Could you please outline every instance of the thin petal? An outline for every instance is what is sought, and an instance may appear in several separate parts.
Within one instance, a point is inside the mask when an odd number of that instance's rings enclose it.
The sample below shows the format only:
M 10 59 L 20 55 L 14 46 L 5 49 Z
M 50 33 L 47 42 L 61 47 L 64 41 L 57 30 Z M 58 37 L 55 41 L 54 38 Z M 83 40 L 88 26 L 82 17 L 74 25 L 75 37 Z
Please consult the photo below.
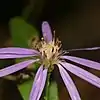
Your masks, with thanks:
M 63 66 L 65 68 L 72 73 L 81 78 L 85 80 L 99 88 L 100 88 L 100 78 L 99 78 L 91 73 L 87 71 L 86 71 L 83 69 L 71 64 L 67 63 L 63 63 L 65 62 L 61 63 Z
M 36 83 L 38 79 L 43 72 L 43 65 L 41 65 L 38 70 L 35 76 L 32 88 L 30 97 L 32 97 L 33 94 L 36 87 Z
M 42 24 L 42 30 L 43 36 L 45 41 L 48 42 L 52 41 L 52 34 L 51 29 L 48 23 L 49 22 L 44 21 Z
M 35 55 L 30 55 L 24 54 L 26 55 L 19 54 L 21 55 L 15 54 L 9 54 L 3 53 L 5 54 L 0 54 L 0 59 L 4 59 L 17 58 L 21 58 L 28 57 L 37 56 Z
M 34 81 L 34 82 L 38 79 L 40 75 L 43 71 L 43 65 L 41 65 L 38 70 L 35 76 Z
M 47 74 L 47 69 L 44 69 L 43 74 L 43 79 L 40 87 L 38 96 L 36 100 L 39 100 L 43 91 L 45 85 Z
M 47 74 L 47 69 L 42 70 L 44 69 L 42 68 L 43 66 L 40 68 L 39 69 L 37 73 L 36 74 L 35 80 L 36 79 L 34 82 L 31 92 L 30 96 L 30 100 L 39 100 L 40 98 L 45 85 Z
M 62 78 L 65 84 L 66 88 L 67 88 L 69 93 L 72 100 L 81 100 L 81 99 L 78 92 L 76 87 L 73 82 L 71 78 L 67 72 L 62 66 L 58 64 L 59 70 Z
M 75 49 L 71 49 L 67 50 L 68 52 L 73 51 L 84 51 L 84 50 L 88 51 L 95 50 L 99 50 L 100 48 L 100 47 L 94 47 L 90 48 L 83 48 Z
M 20 54 L 24 55 L 25 54 L 30 55 L 39 54 L 39 52 L 35 50 L 31 49 L 22 48 L 14 47 L 10 47 L 6 48 L 0 48 L 0 54 L 5 54 L 3 53 L 10 54 L 8 53 L 15 54 Z
M 0 77 L 2 77 L 13 73 L 22 69 L 35 62 L 37 61 L 35 60 L 26 60 L 28 61 L 24 61 L 20 63 L 10 66 L 7 67 L 0 70 Z
M 86 59 L 81 58 L 77 57 L 69 56 L 62 56 L 61 58 L 67 59 L 80 64 L 88 67 L 91 68 L 98 70 L 100 70 L 100 63 Z
M 43 66 L 41 66 L 38 70 L 36 74 L 32 88 L 30 95 L 30 99 L 28 100 L 36 100 L 37 96 L 38 96 L 39 90 L 43 77 Z

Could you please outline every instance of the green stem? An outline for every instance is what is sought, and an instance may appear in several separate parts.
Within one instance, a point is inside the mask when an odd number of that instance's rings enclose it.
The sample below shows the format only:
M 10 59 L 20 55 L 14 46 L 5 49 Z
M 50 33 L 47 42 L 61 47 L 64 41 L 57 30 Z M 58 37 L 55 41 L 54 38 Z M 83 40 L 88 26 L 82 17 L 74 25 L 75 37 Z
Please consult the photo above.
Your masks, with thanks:
M 25 20 L 28 20 L 29 17 L 32 12 L 34 7 L 34 3 L 33 0 L 29 0 L 29 5 L 28 5 L 23 9 L 22 16 Z
M 51 73 L 49 73 L 47 77 L 46 88 L 45 97 L 44 95 L 44 100 L 48 100 L 49 92 L 50 81 L 49 83 Z

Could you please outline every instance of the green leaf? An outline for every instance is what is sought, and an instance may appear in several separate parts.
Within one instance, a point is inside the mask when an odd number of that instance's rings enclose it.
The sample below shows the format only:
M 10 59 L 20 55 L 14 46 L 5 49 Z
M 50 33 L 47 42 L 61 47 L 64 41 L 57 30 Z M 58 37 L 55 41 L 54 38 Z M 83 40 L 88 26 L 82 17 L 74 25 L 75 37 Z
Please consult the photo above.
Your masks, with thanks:
M 38 38 L 39 34 L 37 30 L 35 29 L 37 28 L 35 28 L 31 25 L 26 22 L 25 21 L 25 20 L 20 17 L 14 17 L 16 18 L 12 18 L 9 23 L 9 26 L 12 38 L 14 46 L 23 47 L 29 47 L 29 41 L 34 38 L 34 39 L 37 38 Z
M 18 88 L 24 100 L 29 100 L 29 97 L 31 90 L 33 82 L 33 80 L 28 80 L 30 81 L 27 81 L 20 85 L 18 85 Z
M 58 92 L 57 83 L 54 81 L 53 80 L 50 84 L 49 89 L 49 95 L 48 100 L 59 100 L 58 97 Z

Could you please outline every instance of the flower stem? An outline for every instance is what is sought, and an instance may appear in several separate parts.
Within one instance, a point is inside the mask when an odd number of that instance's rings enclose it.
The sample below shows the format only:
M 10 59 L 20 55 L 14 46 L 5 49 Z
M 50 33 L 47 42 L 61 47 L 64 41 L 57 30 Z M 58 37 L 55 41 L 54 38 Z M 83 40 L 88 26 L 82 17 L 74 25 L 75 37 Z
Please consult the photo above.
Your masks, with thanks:
M 44 100 L 48 100 L 49 95 L 49 91 L 50 81 L 50 76 L 51 74 L 50 71 L 47 77 L 46 88 L 45 93 Z

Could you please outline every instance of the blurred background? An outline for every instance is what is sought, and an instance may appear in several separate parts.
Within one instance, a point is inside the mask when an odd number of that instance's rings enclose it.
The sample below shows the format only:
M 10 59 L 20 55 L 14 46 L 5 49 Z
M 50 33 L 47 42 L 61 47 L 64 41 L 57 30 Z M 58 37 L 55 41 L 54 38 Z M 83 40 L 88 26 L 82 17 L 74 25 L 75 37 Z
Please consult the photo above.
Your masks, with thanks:
M 58 0 L 9 0 L 1 0 L 0 3 L 0 47 L 5 47 L 12 46 L 12 42 L 8 23 L 10 19 L 16 16 L 26 16 L 23 18 L 26 18 L 29 23 L 33 25 L 41 32 L 41 25 L 42 21 L 48 21 L 55 32 L 56 36 L 62 41 L 63 47 L 65 49 L 70 49 L 88 47 L 100 46 L 100 1 L 96 0 Z M 96 87 L 91 85 L 85 81 L 77 77 L 76 77 L 70 73 L 70 74 L 75 82 L 76 86 L 77 86 L 81 96 L 82 100 L 99 100 L 100 98 L 100 89 L 96 88 Z M 23 100 L 20 94 L 17 89 L 16 84 L 16 83 L 4 79 L 0 79 L 0 100 Z M 94 51 L 82 52 L 84 51 L 76 52 L 71 52 L 71 55 L 73 55 L 81 57 L 86 58 L 100 62 L 100 51 L 98 50 L 99 51 Z M 60 100 L 70 100 L 66 89 L 61 81 L 61 79 L 58 79 L 59 83 L 59 94 Z M 0 66 L 3 66 L 12 65 L 10 64 L 14 62 L 12 61 L 6 60 L 5 64 L 5 60 L 0 60 L 1 63 Z M 91 72 L 100 77 L 100 71 L 96 71 L 88 68 L 83 68 Z M 27 12 L 24 12 L 26 6 L 28 7 Z

